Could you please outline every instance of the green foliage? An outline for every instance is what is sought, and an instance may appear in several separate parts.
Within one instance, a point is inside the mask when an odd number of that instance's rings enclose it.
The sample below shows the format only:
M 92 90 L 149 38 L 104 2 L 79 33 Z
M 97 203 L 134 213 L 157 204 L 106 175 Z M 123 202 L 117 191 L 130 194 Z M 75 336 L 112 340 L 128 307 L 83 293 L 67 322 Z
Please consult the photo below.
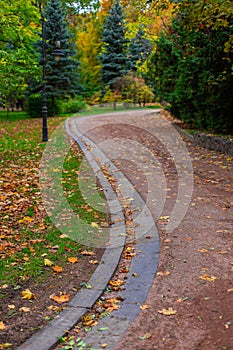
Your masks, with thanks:
M 25 108 L 26 112 L 28 113 L 30 117 L 35 118 L 41 117 L 42 113 L 42 98 L 41 94 L 33 94 L 28 97 Z M 55 114 L 57 115 L 63 112 L 62 104 L 62 101 L 57 99 L 55 101 L 55 106 L 53 107 L 51 98 L 48 98 L 47 101 L 48 116 L 53 116 L 54 114 L 54 107 L 55 107 Z
M 129 60 L 128 62 L 129 70 L 137 71 L 137 67 L 141 66 L 146 59 L 147 59 L 150 54 L 152 50 L 152 45 L 149 40 L 144 37 L 144 32 L 141 25 L 135 37 L 131 41 L 129 45 Z
M 35 41 L 37 37 L 35 32 L 39 19 L 39 14 L 36 8 L 33 6 L 31 1 L 27 0 L 24 1 L 16 0 L 14 2 L 9 0 L 5 1 L 0 1 L 0 63 L 1 67 L 0 76 L 0 84 L 1 98 L 5 100 L 7 108 L 9 105 L 10 101 L 14 100 L 23 95 L 27 87 L 27 81 L 32 75 L 37 76 L 39 72 L 37 68 L 37 56 L 32 47 L 33 42 Z
M 101 29 L 98 17 L 90 15 L 83 18 L 79 19 L 79 25 L 76 29 L 76 42 L 78 50 L 78 56 L 80 64 L 78 70 L 82 84 L 82 97 L 89 98 L 101 89 L 101 75 L 100 77 L 101 66 L 98 57 L 100 53 L 102 44 L 100 38 L 100 33 Z
M 116 0 L 112 6 L 108 15 L 105 20 L 102 36 L 102 40 L 104 45 L 103 49 L 103 53 L 101 54 L 100 59 L 102 66 L 102 78 L 104 85 L 112 85 L 116 78 L 123 76 L 128 70 L 127 65 L 128 58 L 127 57 L 127 48 L 128 40 L 125 36 L 126 32 L 125 19 L 125 15 L 123 9 L 118 0 Z
M 233 131 L 233 122 L 232 118 L 233 100 L 232 52 L 225 50 L 225 45 L 229 40 L 233 33 L 233 27 L 224 28 L 224 30 L 212 27 L 207 28 L 203 27 L 193 29 L 186 26 L 181 18 L 181 14 L 174 20 L 172 25 L 167 32 L 163 33 L 158 40 L 156 53 L 151 58 L 150 66 L 155 68 L 155 73 L 157 80 L 157 92 L 158 96 L 171 103 L 171 111 L 175 116 L 193 124 L 198 127 L 205 128 L 228 133 Z
M 81 98 L 77 97 L 75 99 L 71 99 L 66 102 L 67 101 L 63 101 L 62 105 L 62 109 L 63 113 L 76 113 L 86 108 L 86 105 Z
M 123 77 L 117 79 L 113 85 L 114 89 L 116 95 L 120 96 L 120 100 L 127 103 L 138 103 L 141 107 L 141 104 L 145 105 L 146 103 L 151 102 L 153 101 L 154 95 L 150 88 L 145 84 L 144 79 L 141 78 L 133 75 L 131 72 L 130 74 L 126 75 Z
M 73 40 L 74 39 L 69 28 L 69 24 L 66 19 L 66 14 L 59 0 L 50 0 L 47 5 L 44 12 L 45 22 L 46 46 L 46 88 L 48 96 L 54 98 L 63 98 L 67 96 L 73 96 L 80 90 L 80 86 L 77 72 L 78 62 L 75 57 L 76 53 L 75 46 Z M 57 45 L 58 40 L 60 43 L 61 49 L 64 55 L 58 60 L 55 59 L 53 53 Z

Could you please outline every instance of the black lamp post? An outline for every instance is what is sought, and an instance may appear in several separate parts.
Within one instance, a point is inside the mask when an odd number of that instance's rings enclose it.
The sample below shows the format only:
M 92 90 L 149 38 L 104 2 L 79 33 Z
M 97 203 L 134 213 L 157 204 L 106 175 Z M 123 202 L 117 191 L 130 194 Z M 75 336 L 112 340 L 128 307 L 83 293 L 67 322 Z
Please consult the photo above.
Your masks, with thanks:
M 46 33 L 44 19 L 43 14 L 41 18 L 42 20 L 42 142 L 47 142 L 48 140 L 48 135 L 47 116 L 47 105 L 46 84 Z M 60 47 L 60 41 L 57 41 L 56 47 L 55 49 L 52 53 L 57 61 L 58 60 L 64 55 Z

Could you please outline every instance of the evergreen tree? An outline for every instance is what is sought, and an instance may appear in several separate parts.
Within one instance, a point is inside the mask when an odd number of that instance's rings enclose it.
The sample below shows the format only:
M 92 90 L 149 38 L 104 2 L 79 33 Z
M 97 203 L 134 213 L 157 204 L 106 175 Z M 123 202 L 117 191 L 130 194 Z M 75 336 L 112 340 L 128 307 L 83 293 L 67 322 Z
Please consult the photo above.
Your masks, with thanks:
M 75 45 L 72 41 L 72 35 L 69 29 L 69 24 L 66 20 L 66 14 L 59 0 L 50 0 L 47 5 L 44 12 L 44 23 L 46 39 L 46 82 L 47 96 L 51 98 L 54 106 L 55 98 L 63 98 L 69 96 L 74 96 L 81 89 L 77 73 L 77 68 L 79 64 L 75 56 L 76 54 Z M 56 48 L 59 42 L 62 51 L 64 55 L 58 60 L 55 59 L 53 53 Z
M 141 26 L 140 27 L 135 37 L 131 41 L 129 47 L 129 56 L 128 65 L 129 69 L 135 72 L 137 71 L 137 67 L 141 66 L 144 62 L 149 56 L 152 51 L 152 45 L 150 41 L 144 37 L 144 32 Z
M 127 48 L 128 40 L 125 36 L 126 31 L 125 20 L 125 15 L 122 7 L 119 3 L 119 0 L 116 0 L 112 6 L 108 15 L 105 20 L 103 33 L 102 34 L 102 40 L 104 45 L 103 50 L 100 60 L 102 65 L 102 78 L 104 86 L 108 85 L 112 86 L 116 78 L 121 77 L 126 74 L 127 70 L 128 70 L 127 65 L 128 58 L 127 57 Z

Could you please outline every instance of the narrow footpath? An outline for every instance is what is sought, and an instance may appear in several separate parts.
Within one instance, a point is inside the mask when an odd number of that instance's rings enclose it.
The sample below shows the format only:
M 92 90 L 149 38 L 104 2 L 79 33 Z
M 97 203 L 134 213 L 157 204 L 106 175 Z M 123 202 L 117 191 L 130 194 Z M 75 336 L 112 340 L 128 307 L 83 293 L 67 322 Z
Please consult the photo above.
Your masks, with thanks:
M 103 189 L 111 216 L 111 227 L 109 240 L 102 260 L 89 282 L 92 288 L 81 290 L 69 304 L 63 315 L 58 316 L 47 328 L 37 334 L 19 348 L 21 350 L 46 350 L 54 348 L 61 349 L 62 345 L 56 344 L 56 339 L 67 330 L 71 336 L 82 338 L 88 349 L 141 350 L 233 350 L 233 277 L 232 237 L 233 233 L 233 177 L 232 156 L 212 151 L 193 145 L 190 141 L 183 138 L 161 111 L 139 110 L 69 119 L 66 124 L 66 132 L 79 144 Z M 95 302 L 103 297 L 110 279 L 114 281 L 124 278 L 124 283 L 117 289 L 118 307 L 96 324 L 91 331 L 78 333 L 72 330 L 85 314 L 95 308 Z M 125 246 L 130 247 L 131 258 L 125 274 L 121 274 L 122 267 L 121 258 Z M 88 190 L 90 183 L 83 187 L 84 195 L 92 201 Z M 100 237 L 99 242 L 103 242 L 105 237 Z M 95 247 L 99 248 L 96 239 Z

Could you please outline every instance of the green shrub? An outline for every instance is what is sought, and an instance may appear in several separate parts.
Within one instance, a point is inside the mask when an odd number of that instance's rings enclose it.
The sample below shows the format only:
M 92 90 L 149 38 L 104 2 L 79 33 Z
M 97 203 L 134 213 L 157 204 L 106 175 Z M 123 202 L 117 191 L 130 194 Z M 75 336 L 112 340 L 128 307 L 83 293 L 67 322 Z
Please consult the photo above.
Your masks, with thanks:
M 75 99 L 71 99 L 66 102 L 63 101 L 62 106 L 63 113 L 76 113 L 80 111 L 81 110 L 86 108 L 86 106 L 85 102 L 83 102 L 81 98 L 77 97 Z
M 33 118 L 37 118 L 42 116 L 42 98 L 41 94 L 31 94 L 27 99 L 25 107 L 26 112 Z M 55 100 L 55 113 L 56 115 L 61 113 L 62 111 L 62 101 L 58 100 Z M 49 98 L 47 98 L 47 103 L 46 101 L 48 117 L 53 115 L 52 108 L 52 100 Z

